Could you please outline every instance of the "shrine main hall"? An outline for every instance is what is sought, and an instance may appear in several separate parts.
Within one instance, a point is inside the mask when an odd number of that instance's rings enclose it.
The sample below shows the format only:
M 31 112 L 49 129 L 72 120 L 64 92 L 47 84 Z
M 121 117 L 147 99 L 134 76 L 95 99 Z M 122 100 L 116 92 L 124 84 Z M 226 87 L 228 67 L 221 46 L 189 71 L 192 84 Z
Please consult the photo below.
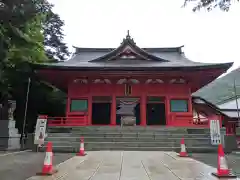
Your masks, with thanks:
M 81 126 L 104 125 L 104 126 L 133 125 L 141 126 L 154 125 L 184 127 L 202 126 L 209 127 L 209 119 L 219 120 L 222 125 L 222 114 L 218 112 L 204 100 L 200 98 L 191 96 L 192 94 L 209 83 L 214 80 L 229 69 L 233 63 L 202 63 L 192 61 L 185 57 L 182 47 L 159 48 L 142 48 L 137 45 L 128 33 L 119 46 L 115 48 L 81 48 L 75 47 L 76 50 L 74 55 L 71 59 L 62 62 L 45 64 L 34 64 L 33 66 L 37 75 L 43 80 L 64 91 L 67 95 L 66 112 L 63 118 L 50 121 L 49 125 Z

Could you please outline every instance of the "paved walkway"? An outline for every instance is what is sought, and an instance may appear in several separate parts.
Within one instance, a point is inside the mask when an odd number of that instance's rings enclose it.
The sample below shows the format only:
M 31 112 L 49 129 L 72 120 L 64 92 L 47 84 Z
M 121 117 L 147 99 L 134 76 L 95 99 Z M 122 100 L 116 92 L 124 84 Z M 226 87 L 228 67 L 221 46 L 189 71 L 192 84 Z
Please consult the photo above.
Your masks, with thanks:
M 30 152 L 24 151 L 26 152 L 1 152 L 0 155 L 0 180 L 25 180 L 30 177 L 35 175 L 37 171 L 38 172 L 41 171 L 41 170 L 45 155 L 45 153 L 40 153 Z M 68 159 L 74 156 L 74 154 L 61 154 L 55 153 L 54 158 L 54 165 L 56 165 L 67 160 Z
M 74 157 L 59 165 L 57 168 L 59 171 L 51 177 L 43 177 L 35 176 L 28 179 L 29 180 L 109 180 L 170 180 L 214 180 L 218 179 L 214 177 L 210 173 L 216 171 L 216 168 L 210 166 L 203 163 L 190 158 L 179 158 L 176 153 L 172 152 L 140 152 L 102 151 L 96 152 L 88 152 L 88 155 L 84 157 Z
M 191 154 L 191 157 L 196 160 L 217 168 L 217 162 L 218 154 L 216 153 L 195 153 Z M 228 163 L 228 167 L 234 172 L 234 174 L 238 175 L 240 178 L 240 155 L 232 154 L 225 154 L 226 159 Z

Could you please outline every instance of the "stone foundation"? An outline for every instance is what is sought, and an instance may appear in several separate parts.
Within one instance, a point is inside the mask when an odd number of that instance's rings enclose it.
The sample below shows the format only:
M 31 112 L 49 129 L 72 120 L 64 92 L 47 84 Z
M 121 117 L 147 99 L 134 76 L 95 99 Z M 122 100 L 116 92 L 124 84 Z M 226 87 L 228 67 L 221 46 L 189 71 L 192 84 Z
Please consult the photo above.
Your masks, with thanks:
M 15 121 L 13 120 L 0 120 L 0 128 L 1 126 L 0 134 L 0 150 L 19 150 L 20 148 L 20 139 L 21 135 L 18 133 L 18 129 L 16 128 L 15 127 Z
M 121 119 L 121 124 L 124 126 L 132 126 L 136 125 L 136 117 L 134 116 L 122 116 Z

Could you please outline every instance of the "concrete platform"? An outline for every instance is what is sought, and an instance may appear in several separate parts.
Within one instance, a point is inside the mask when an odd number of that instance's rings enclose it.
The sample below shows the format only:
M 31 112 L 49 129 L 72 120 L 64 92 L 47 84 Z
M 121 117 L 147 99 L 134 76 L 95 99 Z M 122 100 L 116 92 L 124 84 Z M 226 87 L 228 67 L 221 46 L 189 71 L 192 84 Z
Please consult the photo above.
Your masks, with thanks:
M 131 151 L 99 151 L 97 152 L 88 152 L 88 155 L 83 157 L 74 157 L 57 166 L 58 171 L 59 172 L 50 177 L 43 177 L 35 176 L 26 180 L 80 180 L 127 180 L 188 180 L 216 180 L 218 179 L 211 175 L 212 172 L 216 172 L 216 168 L 203 163 L 191 158 L 179 158 L 175 152 L 166 152 L 146 151 L 142 152 L 136 151 L 137 152 Z

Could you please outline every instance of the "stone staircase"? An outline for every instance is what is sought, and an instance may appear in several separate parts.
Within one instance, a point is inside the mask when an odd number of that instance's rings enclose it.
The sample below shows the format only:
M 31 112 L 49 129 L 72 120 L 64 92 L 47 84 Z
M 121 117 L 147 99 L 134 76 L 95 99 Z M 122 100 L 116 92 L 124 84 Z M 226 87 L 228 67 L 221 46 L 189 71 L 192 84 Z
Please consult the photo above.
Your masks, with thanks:
M 163 127 L 145 127 L 135 126 L 121 127 L 117 126 L 113 127 L 101 126 L 88 126 L 86 127 L 73 127 L 69 128 L 57 127 L 48 127 L 48 136 L 45 142 L 51 141 L 53 144 L 53 150 L 56 152 L 78 152 L 80 144 L 80 137 L 84 137 L 85 145 L 85 150 L 89 151 L 102 150 L 111 150 L 146 151 L 180 151 L 180 141 L 182 137 L 184 137 L 188 152 L 215 152 L 217 149 L 217 147 L 211 145 L 209 129 L 204 128 L 204 129 L 171 128 Z

